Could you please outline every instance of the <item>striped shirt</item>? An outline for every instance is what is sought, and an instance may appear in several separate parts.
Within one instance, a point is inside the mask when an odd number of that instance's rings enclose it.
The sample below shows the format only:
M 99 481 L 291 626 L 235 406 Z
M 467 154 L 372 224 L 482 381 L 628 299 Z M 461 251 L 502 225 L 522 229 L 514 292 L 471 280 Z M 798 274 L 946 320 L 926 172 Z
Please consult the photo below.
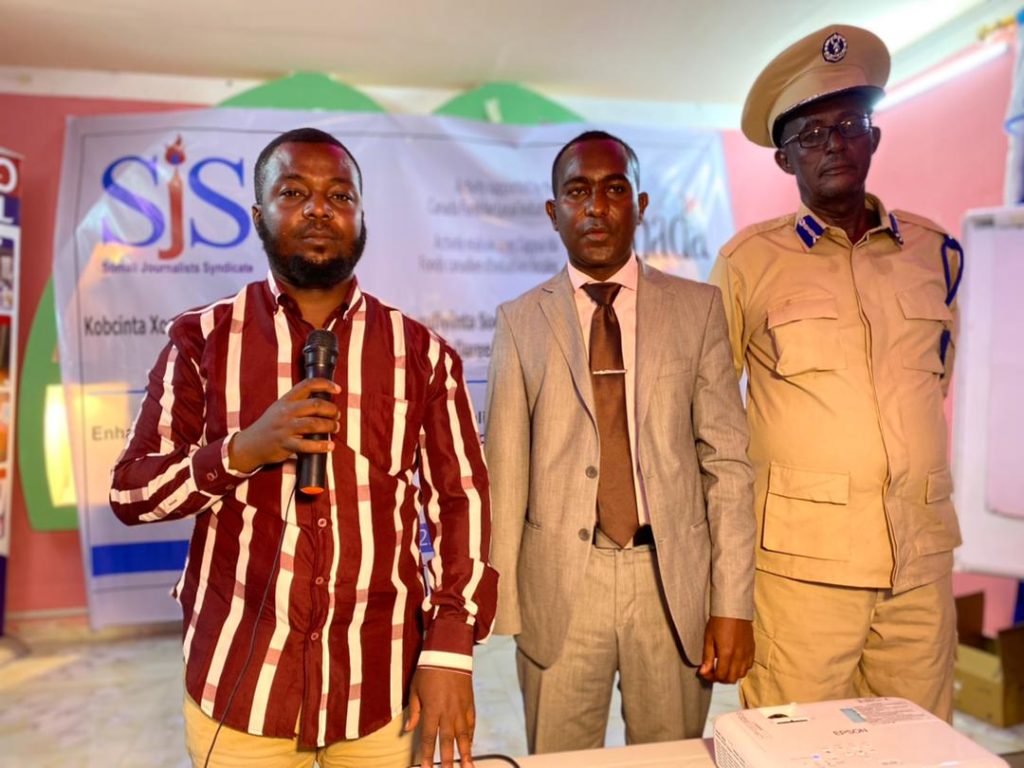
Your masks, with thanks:
M 173 593 L 182 606 L 186 690 L 206 714 L 236 729 L 261 736 L 294 737 L 305 747 L 365 736 L 392 720 L 406 704 L 412 674 L 417 665 L 471 671 L 473 645 L 488 636 L 495 611 L 497 574 L 487 564 L 490 531 L 487 476 L 474 414 L 462 377 L 461 360 L 446 342 L 415 321 L 360 290 L 354 279 L 348 299 L 328 321 L 338 340 L 339 354 L 334 381 L 339 384 L 340 430 L 333 438 L 326 492 L 313 497 L 295 493 L 296 461 L 267 465 L 246 476 L 228 468 L 228 441 L 301 380 L 301 349 L 312 326 L 303 320 L 293 299 L 280 291 L 272 278 L 244 287 L 237 295 L 179 316 L 168 328 L 170 339 L 151 371 L 146 394 L 124 450 L 113 470 L 110 498 L 114 513 L 127 525 L 194 516 L 195 524 L 185 568 Z M 429 561 L 425 586 L 418 538 L 421 507 L 436 555 Z

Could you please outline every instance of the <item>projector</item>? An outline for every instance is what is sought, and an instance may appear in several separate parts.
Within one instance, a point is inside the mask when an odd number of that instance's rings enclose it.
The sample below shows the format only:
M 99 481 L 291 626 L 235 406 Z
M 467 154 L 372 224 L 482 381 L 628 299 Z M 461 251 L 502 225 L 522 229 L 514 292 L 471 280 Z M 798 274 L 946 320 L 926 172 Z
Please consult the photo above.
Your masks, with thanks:
M 908 768 L 1008 768 L 1008 764 L 976 744 L 924 709 L 902 698 L 882 697 L 853 699 L 743 710 L 719 716 L 714 723 L 715 762 L 718 768 L 865 768 L 869 766 Z

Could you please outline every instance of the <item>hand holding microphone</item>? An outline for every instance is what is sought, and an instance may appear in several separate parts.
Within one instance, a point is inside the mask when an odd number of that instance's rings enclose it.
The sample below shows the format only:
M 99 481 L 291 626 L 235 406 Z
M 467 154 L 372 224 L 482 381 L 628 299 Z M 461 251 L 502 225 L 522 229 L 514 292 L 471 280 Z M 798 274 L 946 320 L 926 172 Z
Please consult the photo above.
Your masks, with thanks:
M 331 331 L 317 329 L 311 332 L 303 349 L 303 356 L 305 379 L 333 379 L 338 354 L 337 339 Z M 298 454 L 298 476 L 297 487 L 301 492 L 311 495 L 320 494 L 326 487 L 326 453 L 306 453 Z M 319 391 L 313 393 L 311 397 L 329 401 L 331 396 L 325 392 Z M 329 436 L 325 434 L 311 434 L 306 437 L 311 440 L 327 440 Z
M 266 464 L 278 463 L 298 454 L 299 490 L 309 493 L 318 493 L 324 489 L 326 454 L 334 448 L 330 438 L 339 428 L 339 410 L 331 398 L 342 390 L 332 380 L 338 355 L 336 338 L 331 331 L 315 330 L 309 334 L 303 353 L 305 378 L 266 410 L 260 418 L 234 436 L 229 446 L 229 466 L 236 471 L 251 472 Z M 302 468 L 315 456 L 320 467 Z M 318 477 L 303 477 L 304 472 L 319 473 Z M 305 491 L 305 487 L 320 489 Z

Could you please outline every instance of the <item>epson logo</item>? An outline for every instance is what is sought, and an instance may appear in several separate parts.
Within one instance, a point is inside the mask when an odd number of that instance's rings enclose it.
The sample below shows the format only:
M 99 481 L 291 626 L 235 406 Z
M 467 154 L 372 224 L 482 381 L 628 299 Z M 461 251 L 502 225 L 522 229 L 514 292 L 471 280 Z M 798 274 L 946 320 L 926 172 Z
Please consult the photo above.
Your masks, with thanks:
M 862 727 L 860 728 L 855 728 L 834 730 L 833 734 L 837 736 L 850 735 L 860 734 L 868 732 L 868 729 Z

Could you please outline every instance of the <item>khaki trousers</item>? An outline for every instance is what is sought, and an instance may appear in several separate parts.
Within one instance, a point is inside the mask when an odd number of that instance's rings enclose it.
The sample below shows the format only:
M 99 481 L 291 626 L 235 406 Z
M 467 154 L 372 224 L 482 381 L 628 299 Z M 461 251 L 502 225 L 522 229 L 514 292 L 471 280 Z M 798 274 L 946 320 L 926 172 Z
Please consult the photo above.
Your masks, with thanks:
M 701 737 L 710 703 L 711 686 L 697 676 L 695 667 L 687 665 L 665 603 L 659 578 L 655 551 L 647 545 L 624 550 L 605 540 L 592 550 L 562 651 L 557 661 L 545 670 L 517 651 L 517 669 L 523 695 L 529 753 L 539 753 L 598 748 L 603 747 L 615 675 L 618 671 L 627 744 L 633 744 Z
M 309 768 L 316 763 L 322 768 L 407 768 L 413 764 L 414 733 L 403 733 L 404 711 L 385 726 L 362 738 L 337 742 L 318 749 L 300 749 L 295 738 L 279 738 L 253 735 L 223 726 L 219 733 L 208 765 L 213 768 Z M 186 745 L 194 767 L 203 768 L 218 723 L 206 715 L 186 693 L 183 710 L 185 723 Z
M 956 644 L 956 619 L 950 576 L 895 596 L 887 589 L 855 588 L 800 581 L 758 570 L 755 577 L 755 664 L 740 685 L 741 700 L 747 708 L 870 696 L 894 696 L 907 698 L 951 723 L 954 661 Z

